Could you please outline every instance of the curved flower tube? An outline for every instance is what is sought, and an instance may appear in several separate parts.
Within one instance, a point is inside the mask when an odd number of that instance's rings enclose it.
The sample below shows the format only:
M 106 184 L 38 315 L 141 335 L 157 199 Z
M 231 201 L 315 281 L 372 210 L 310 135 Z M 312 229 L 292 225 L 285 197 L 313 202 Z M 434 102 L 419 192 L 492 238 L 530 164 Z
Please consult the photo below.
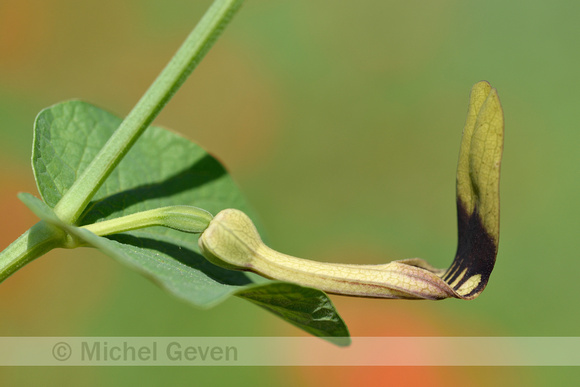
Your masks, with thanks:
M 499 238 L 499 186 L 500 166 L 503 147 L 503 114 L 497 93 L 487 82 L 483 81 L 473 86 L 460 150 L 457 177 L 458 244 L 456 256 L 452 264 L 447 270 L 434 268 L 425 261 L 418 258 L 393 261 L 387 264 L 369 265 L 326 263 L 297 258 L 275 251 L 264 244 L 250 218 L 240 210 L 226 209 L 217 214 L 199 238 L 199 244 L 202 254 L 214 264 L 230 269 L 251 271 L 272 279 L 291 282 L 336 294 L 378 298 L 426 299 L 435 300 L 447 298 L 474 299 L 484 290 L 495 263 Z

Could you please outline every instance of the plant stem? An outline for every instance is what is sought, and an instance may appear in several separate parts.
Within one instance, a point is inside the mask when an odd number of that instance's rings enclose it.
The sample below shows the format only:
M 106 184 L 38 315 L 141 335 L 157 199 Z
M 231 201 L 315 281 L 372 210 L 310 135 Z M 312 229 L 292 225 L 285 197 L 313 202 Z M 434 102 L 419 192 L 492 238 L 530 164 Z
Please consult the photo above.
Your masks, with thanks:
M 103 236 L 154 226 L 162 226 L 171 228 L 190 233 L 202 233 L 207 227 L 212 218 L 210 213 L 197 207 L 182 205 L 157 208 L 140 212 L 117 218 L 95 223 L 81 227 L 86 229 L 99 236 Z
M 54 209 L 57 216 L 65 223 L 74 224 L 102 184 L 135 142 L 185 81 L 214 43 L 240 6 L 243 0 L 215 0 L 206 13 L 172 59 L 111 137 L 95 158 L 64 195 Z
M 23 266 L 53 249 L 64 245 L 66 240 L 66 234 L 61 230 L 43 221 L 41 221 L 28 230 L 3 251 L 0 254 L 0 283 Z

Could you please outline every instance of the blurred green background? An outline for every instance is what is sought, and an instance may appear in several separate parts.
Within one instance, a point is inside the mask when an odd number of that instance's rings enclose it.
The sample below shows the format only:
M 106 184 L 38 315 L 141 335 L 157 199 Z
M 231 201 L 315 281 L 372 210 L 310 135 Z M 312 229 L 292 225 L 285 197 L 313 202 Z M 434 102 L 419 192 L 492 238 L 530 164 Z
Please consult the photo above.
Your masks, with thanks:
M 421 302 L 332 298 L 355 336 L 580 336 L 578 230 L 580 78 L 580 3 L 567 1 L 436 1 L 247 1 L 230 27 L 155 123 L 183 133 L 222 160 L 259 214 L 271 246 L 286 253 L 328 261 L 374 263 L 419 256 L 438 266 L 447 268 L 455 254 L 456 234 L 454 177 L 470 86 L 484 78 L 498 89 L 506 120 L 505 148 L 501 186 L 501 240 L 497 265 L 485 292 L 475 301 Z M 37 193 L 29 164 L 34 116 L 43 108 L 63 100 L 79 97 L 124 117 L 209 6 L 210 1 L 0 0 L 0 141 L 1 145 L 0 248 L 4 247 L 37 221 L 14 196 L 19 190 Z M 29 265 L 0 285 L 0 336 L 257 336 L 302 335 L 298 330 L 249 303 L 234 298 L 209 311 L 196 310 L 168 296 L 157 287 L 94 250 L 54 251 Z M 1 385 L 84 385 L 167 384 L 313 386 L 322 384 L 348 386 L 393 382 L 410 385 L 498 384 L 555 385 L 580 377 L 579 368 L 226 368 L 2 368 Z

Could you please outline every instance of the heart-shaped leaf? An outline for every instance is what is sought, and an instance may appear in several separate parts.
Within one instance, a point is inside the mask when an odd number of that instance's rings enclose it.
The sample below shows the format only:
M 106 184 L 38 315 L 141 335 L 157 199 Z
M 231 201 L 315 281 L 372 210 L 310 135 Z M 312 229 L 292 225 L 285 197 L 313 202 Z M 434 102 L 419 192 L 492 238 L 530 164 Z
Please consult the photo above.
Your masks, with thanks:
M 82 228 L 65 224 L 66 231 L 144 275 L 177 297 L 197 306 L 209 307 L 232 295 L 237 295 L 257 303 L 295 325 L 318 336 L 349 336 L 346 326 L 325 294 L 318 290 L 268 281 L 257 285 L 246 273 L 227 270 L 213 265 L 200 255 L 196 235 L 160 227 L 152 227 L 106 237 L 99 237 Z M 197 145 L 173 132 L 157 127 L 150 127 L 143 134 L 100 188 L 80 220 L 78 226 L 89 224 L 155 208 L 173 205 L 190 205 L 206 209 L 214 214 L 226 208 L 236 208 L 248 213 L 252 213 L 236 185 L 221 164 Z M 120 118 L 82 101 L 70 101 L 55 105 L 42 111 L 38 116 L 35 125 L 33 153 L 33 169 L 39 191 L 45 203 L 50 207 L 54 207 L 103 146 L 121 122 Z M 296 309 L 296 303 L 288 303 L 289 299 L 300 300 L 300 314 Z M 48 222 L 53 218 L 36 213 Z

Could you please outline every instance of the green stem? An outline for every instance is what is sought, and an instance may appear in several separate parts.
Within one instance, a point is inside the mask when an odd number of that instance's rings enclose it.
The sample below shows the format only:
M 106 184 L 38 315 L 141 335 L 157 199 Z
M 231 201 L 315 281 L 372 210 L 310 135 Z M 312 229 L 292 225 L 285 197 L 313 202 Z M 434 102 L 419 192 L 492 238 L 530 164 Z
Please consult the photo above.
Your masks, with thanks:
M 140 212 L 117 218 L 96 223 L 81 227 L 90 231 L 99 236 L 104 236 L 147 227 L 156 226 L 162 226 L 171 228 L 190 233 L 201 233 L 206 229 L 212 219 L 211 214 L 205 210 L 192 206 L 178 205 L 159 208 Z
M 28 230 L 3 251 L 0 254 L 0 282 L 4 281 L 8 277 L 23 266 L 35 259 L 43 255 L 54 248 L 64 246 L 66 242 L 66 234 L 61 230 L 42 221 L 41 221 Z
M 65 223 L 72 224 L 76 222 L 94 195 L 108 176 L 143 132 L 150 124 L 195 68 L 217 39 L 222 31 L 239 8 L 243 0 L 215 0 L 206 13 L 172 59 L 91 163 L 79 177 L 61 199 L 54 209 L 58 217 Z

